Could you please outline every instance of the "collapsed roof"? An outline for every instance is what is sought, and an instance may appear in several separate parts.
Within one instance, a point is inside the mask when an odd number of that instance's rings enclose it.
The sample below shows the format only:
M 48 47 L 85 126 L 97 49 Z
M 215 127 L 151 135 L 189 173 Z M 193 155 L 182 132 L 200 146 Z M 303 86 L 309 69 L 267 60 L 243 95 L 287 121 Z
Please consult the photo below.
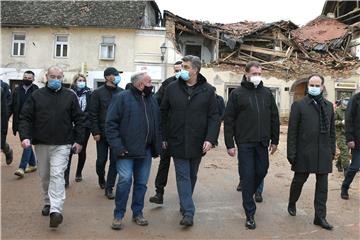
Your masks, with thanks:
M 350 70 L 360 66 L 359 59 L 351 55 L 349 49 L 349 44 L 352 38 L 353 33 L 347 25 L 336 20 L 322 16 L 317 18 L 300 28 L 290 21 L 279 21 L 271 23 L 246 21 L 228 24 L 214 23 L 185 19 L 168 11 L 164 11 L 164 19 L 168 37 L 172 40 L 177 49 L 181 51 L 180 43 L 182 34 L 187 33 L 200 36 L 213 42 L 213 46 L 214 57 L 211 66 L 234 71 L 242 71 L 245 64 L 250 61 L 257 61 L 261 63 L 264 69 L 286 78 L 303 76 L 315 71 L 324 74 L 348 73 Z

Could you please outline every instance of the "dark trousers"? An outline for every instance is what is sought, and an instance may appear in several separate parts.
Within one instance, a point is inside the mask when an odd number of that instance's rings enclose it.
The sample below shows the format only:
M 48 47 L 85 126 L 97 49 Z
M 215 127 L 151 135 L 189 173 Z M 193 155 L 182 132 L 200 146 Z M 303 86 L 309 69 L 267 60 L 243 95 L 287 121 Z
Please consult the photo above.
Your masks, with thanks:
M 314 203 L 315 213 L 315 217 L 322 218 L 326 218 L 326 207 L 328 188 L 328 174 L 316 174 L 316 181 L 315 196 Z M 294 177 L 291 184 L 290 191 L 289 203 L 291 204 L 295 204 L 298 200 L 301 194 L 302 189 L 303 185 L 307 180 L 309 175 L 309 173 L 301 173 L 295 172 Z
M 105 168 L 108 157 L 109 149 L 110 151 L 110 162 L 107 177 L 105 189 L 108 190 L 112 190 L 115 184 L 117 174 L 116 169 L 116 157 L 110 149 L 110 146 L 107 141 L 105 137 L 101 136 L 100 140 L 96 142 L 97 151 L 96 170 L 98 176 L 100 181 L 103 181 L 105 177 Z
M 156 193 L 162 195 L 164 194 L 164 189 L 167 184 L 168 174 L 170 165 L 170 161 L 171 157 L 168 150 L 166 149 L 162 149 L 160 157 L 160 160 L 158 170 L 155 181 Z
M 176 175 L 176 179 L 177 187 L 180 203 L 180 207 L 182 212 L 184 216 L 189 216 L 193 217 L 195 213 L 195 206 L 193 201 L 192 196 L 195 186 L 197 180 L 197 176 L 198 170 L 201 160 L 201 158 L 196 158 L 184 159 L 174 158 L 174 163 Z
M 360 167 L 360 149 L 352 149 L 352 160 L 347 172 L 344 180 L 342 184 L 342 188 L 348 190 L 354 178 Z
M 76 176 L 82 176 L 82 172 L 86 159 L 86 151 L 88 140 L 90 136 L 90 131 L 91 130 L 87 129 L 85 131 L 85 141 L 82 147 L 82 151 L 78 154 L 78 163 L 76 172 Z M 69 179 L 71 163 L 71 162 L 73 154 L 72 151 L 69 156 L 69 159 L 67 167 L 64 174 L 65 179 Z
M 253 197 L 255 193 L 259 186 L 266 176 L 269 165 L 268 147 L 259 142 L 260 143 L 246 143 L 238 145 L 238 159 L 240 168 L 240 172 L 242 188 L 242 192 L 243 206 L 247 217 L 253 216 L 256 211 L 256 205 Z

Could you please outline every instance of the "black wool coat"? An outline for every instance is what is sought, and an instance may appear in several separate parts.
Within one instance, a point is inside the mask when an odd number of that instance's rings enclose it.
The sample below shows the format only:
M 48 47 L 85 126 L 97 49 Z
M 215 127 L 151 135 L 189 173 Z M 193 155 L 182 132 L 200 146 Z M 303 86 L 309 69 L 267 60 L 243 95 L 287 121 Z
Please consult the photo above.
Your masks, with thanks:
M 314 107 L 312 101 L 315 101 L 307 95 L 301 100 L 293 103 L 291 110 L 288 126 L 287 149 L 287 157 L 291 165 L 293 172 L 326 174 L 332 172 L 332 160 L 334 159 L 336 146 L 334 111 L 332 103 L 326 100 L 325 101 L 326 110 L 330 123 L 330 130 L 326 133 L 320 133 L 320 119 L 318 110 Z

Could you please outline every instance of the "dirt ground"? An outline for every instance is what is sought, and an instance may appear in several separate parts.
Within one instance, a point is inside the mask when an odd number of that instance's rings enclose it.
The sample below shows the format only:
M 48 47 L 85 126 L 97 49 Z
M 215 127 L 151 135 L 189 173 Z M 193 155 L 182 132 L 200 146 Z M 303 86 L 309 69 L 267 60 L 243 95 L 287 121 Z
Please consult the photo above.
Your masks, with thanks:
M 312 224 L 314 214 L 313 203 L 315 183 L 315 177 L 311 176 L 304 186 L 302 195 L 297 205 L 297 217 L 292 217 L 287 212 L 287 203 L 292 173 L 286 159 L 286 127 L 282 127 L 282 133 L 278 152 L 270 157 L 270 168 L 265 181 L 264 196 L 264 202 L 257 205 L 257 212 L 255 217 L 257 225 L 257 230 L 246 230 L 244 225 L 245 217 L 242 206 L 241 193 L 235 190 L 238 180 L 236 159 L 227 156 L 221 133 L 220 146 L 210 152 L 202 161 L 199 171 L 198 181 L 194 195 L 196 209 L 194 227 L 185 230 L 179 225 L 180 217 L 173 164 L 171 166 L 168 184 L 165 194 L 164 205 L 160 206 L 149 203 L 148 199 L 154 192 L 154 181 L 158 165 L 160 159 L 154 159 L 145 202 L 144 215 L 149 221 L 149 226 L 141 227 L 134 224 L 131 220 L 131 210 L 126 213 L 123 231 L 115 231 L 111 229 L 114 202 L 105 198 L 104 193 L 98 186 L 95 169 L 96 151 L 94 141 L 90 139 L 87 153 L 88 157 L 83 173 L 84 180 L 78 184 L 74 180 L 74 172 L 77 162 L 75 157 L 72 166 L 70 186 L 66 193 L 66 199 L 64 209 L 64 221 L 58 229 L 54 230 L 49 228 L 49 218 L 41 216 L 42 205 L 40 179 L 37 172 L 28 174 L 22 180 L 13 175 L 18 166 L 22 151 L 19 142 L 18 137 L 8 136 L 9 142 L 14 150 L 14 161 L 11 165 L 7 166 L 2 154 L 1 167 L 1 239 L 136 239 L 154 238 L 167 239 L 300 239 L 360 239 L 359 202 L 359 176 L 356 177 L 350 190 L 350 199 L 346 201 L 340 198 L 340 187 L 343 176 L 336 171 L 329 175 L 329 189 L 327 207 L 327 220 L 335 226 L 333 231 L 324 230 Z

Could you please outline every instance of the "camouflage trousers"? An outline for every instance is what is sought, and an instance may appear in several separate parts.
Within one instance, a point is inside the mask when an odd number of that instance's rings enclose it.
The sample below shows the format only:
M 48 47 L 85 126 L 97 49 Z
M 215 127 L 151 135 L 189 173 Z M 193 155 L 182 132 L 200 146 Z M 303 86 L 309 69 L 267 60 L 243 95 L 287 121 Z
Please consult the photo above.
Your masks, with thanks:
M 344 168 L 348 168 L 349 164 L 349 151 L 344 134 L 340 133 L 337 135 L 336 142 L 337 140 L 337 145 L 340 151 L 340 153 L 337 159 L 338 164 Z

